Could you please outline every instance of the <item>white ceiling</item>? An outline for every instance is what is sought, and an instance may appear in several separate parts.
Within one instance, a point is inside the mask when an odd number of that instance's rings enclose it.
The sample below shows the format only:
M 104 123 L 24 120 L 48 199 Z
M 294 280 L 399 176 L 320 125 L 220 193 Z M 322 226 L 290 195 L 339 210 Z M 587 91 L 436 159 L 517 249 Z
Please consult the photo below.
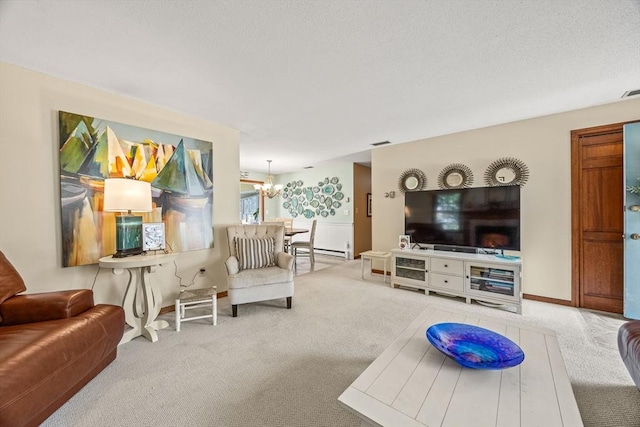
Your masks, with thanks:
M 290 172 L 337 157 L 360 158 L 378 141 L 403 142 L 615 101 L 626 91 L 640 88 L 640 1 L 634 0 L 463 0 L 381 1 L 198 1 L 159 0 L 149 1 L 27 1 L 0 0 L 0 60 L 166 107 L 241 130 L 240 170 L 266 172 L 268 159 L 272 159 L 272 173 Z

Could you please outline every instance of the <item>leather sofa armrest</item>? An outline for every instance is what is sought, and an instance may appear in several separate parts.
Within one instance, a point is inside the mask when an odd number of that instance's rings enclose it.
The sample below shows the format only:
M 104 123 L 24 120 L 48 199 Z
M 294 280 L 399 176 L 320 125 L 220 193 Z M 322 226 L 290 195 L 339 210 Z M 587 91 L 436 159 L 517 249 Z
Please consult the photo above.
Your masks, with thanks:
M 277 255 L 277 266 L 284 269 L 291 270 L 293 269 L 294 258 L 291 254 L 284 252 L 279 252 Z
M 234 256 L 230 256 L 225 262 L 225 264 L 227 271 L 229 275 L 233 275 L 237 274 L 240 270 L 239 269 L 239 263 L 238 259 Z
M 75 316 L 86 311 L 94 306 L 93 295 L 93 291 L 86 289 L 81 289 L 77 290 L 71 290 L 41 293 L 17 295 L 8 299 L 0 305 L 0 316 L 2 319 L 1 325 L 4 326 L 21 324 L 74 317 Z

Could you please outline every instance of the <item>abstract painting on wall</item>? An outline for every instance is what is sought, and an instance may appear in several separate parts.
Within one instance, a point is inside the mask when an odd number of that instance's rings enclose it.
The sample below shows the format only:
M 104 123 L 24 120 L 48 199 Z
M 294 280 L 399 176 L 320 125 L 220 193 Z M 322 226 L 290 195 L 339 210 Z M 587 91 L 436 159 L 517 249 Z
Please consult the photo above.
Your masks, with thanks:
M 143 223 L 164 223 L 167 249 L 174 252 L 204 249 L 213 247 L 213 174 L 212 143 L 194 139 L 76 114 L 59 111 L 60 142 L 60 175 L 63 267 L 98 263 L 98 258 L 115 253 L 115 213 L 103 211 L 103 191 L 105 178 L 128 178 L 151 182 L 153 211 L 143 214 Z

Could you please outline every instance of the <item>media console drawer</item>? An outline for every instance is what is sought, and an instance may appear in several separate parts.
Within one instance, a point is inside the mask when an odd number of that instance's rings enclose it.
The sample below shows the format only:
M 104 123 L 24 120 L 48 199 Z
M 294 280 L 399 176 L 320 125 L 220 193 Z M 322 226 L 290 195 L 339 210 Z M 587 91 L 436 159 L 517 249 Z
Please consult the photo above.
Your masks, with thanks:
M 445 289 L 453 290 L 461 292 L 464 290 L 464 281 L 462 276 L 454 276 L 443 274 L 435 273 L 430 274 L 430 286 Z
M 464 272 L 464 262 L 460 260 L 456 260 L 439 258 L 431 258 L 431 270 L 434 272 L 452 274 L 463 276 Z

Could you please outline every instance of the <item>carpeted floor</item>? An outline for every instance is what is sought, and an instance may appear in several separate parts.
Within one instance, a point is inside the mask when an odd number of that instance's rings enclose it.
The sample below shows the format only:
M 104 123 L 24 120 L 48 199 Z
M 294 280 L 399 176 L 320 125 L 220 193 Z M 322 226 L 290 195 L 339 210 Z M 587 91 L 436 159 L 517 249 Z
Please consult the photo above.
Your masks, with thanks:
M 159 341 L 152 344 L 141 337 L 121 346 L 116 360 L 46 421 L 45 426 L 313 426 L 360 426 L 359 420 L 338 404 L 337 398 L 347 387 L 429 303 L 540 326 L 556 330 L 585 426 L 640 427 L 640 393 L 634 386 L 619 357 L 615 341 L 615 333 L 623 318 L 528 300 L 523 303 L 523 316 L 475 304 L 467 305 L 460 299 L 432 296 L 412 291 L 390 288 L 379 276 L 367 281 L 360 279 L 360 262 L 329 258 L 318 262 L 313 272 L 299 264 L 292 310 L 286 310 L 284 300 L 239 306 L 239 317 L 233 318 L 226 298 L 219 301 L 219 324 L 215 328 L 204 320 L 185 323 L 179 333 L 174 332 L 171 314 L 165 316 L 172 326 L 159 332 Z

